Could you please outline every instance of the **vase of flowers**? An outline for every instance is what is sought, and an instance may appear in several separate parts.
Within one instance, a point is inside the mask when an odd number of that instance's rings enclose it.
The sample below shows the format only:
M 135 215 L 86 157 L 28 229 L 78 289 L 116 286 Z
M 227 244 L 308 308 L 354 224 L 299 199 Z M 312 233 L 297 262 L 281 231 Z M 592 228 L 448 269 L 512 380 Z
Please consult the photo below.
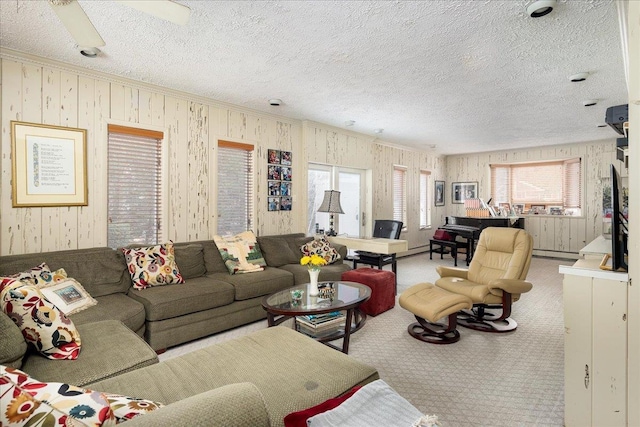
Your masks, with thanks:
M 327 261 L 322 257 L 316 254 L 309 256 L 305 256 L 301 258 L 300 263 L 302 265 L 307 265 L 310 279 L 310 283 L 308 291 L 310 296 L 316 296 L 319 294 L 318 283 L 318 279 L 320 272 L 321 266 L 327 264 Z

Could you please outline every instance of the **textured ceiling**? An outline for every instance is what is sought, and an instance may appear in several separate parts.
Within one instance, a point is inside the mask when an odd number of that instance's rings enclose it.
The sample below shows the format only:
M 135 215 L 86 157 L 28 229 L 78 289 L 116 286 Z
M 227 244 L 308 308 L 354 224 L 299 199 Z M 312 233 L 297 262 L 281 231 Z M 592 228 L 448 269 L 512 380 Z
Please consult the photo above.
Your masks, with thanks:
M 615 1 L 561 1 L 551 14 L 532 20 L 524 11 L 531 0 L 485 1 L 458 0 L 436 1 L 177 1 L 191 8 L 191 19 L 185 28 L 156 18 L 113 1 L 83 0 L 79 2 L 106 43 L 99 58 L 89 59 L 80 55 L 74 42 L 45 0 L 0 0 L 0 46 L 287 117 L 317 121 L 343 128 L 347 119 L 357 122 L 349 129 L 373 136 L 375 128 L 384 128 L 381 140 L 400 145 L 429 149 L 441 154 L 451 154 L 598 140 L 617 137 L 611 127 L 599 128 L 608 106 L 628 103 Z M 588 80 L 572 84 L 567 76 L 582 71 L 591 72 Z M 280 108 L 267 105 L 270 97 L 284 100 Z M 598 99 L 597 106 L 583 107 L 583 100 Z

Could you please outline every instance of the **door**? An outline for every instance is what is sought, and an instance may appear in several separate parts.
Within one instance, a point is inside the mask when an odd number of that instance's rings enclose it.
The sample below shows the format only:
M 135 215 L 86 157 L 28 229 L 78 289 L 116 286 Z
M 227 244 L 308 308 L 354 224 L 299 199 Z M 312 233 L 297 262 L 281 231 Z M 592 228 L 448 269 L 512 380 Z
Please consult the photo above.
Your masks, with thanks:
M 364 171 L 358 170 L 350 170 L 338 168 L 337 188 L 341 193 L 341 204 L 342 208 L 345 213 L 339 216 L 339 234 L 345 234 L 352 237 L 359 237 L 364 234 L 362 217 L 364 196 Z

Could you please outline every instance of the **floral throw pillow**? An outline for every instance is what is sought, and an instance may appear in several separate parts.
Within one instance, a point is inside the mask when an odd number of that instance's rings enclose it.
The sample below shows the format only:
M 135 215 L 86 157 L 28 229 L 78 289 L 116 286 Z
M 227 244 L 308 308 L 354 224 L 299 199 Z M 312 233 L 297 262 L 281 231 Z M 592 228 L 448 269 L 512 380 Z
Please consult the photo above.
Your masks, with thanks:
M 56 306 L 46 299 L 37 287 L 14 279 L 9 283 L 2 281 L 0 296 L 0 304 L 2 309 L 14 322 L 21 330 L 26 341 L 35 347 L 38 352 L 50 359 L 77 359 L 81 348 L 81 340 L 78 332 L 72 321 L 60 310 Z
M 93 391 L 61 383 L 43 383 L 31 378 L 24 372 L 0 365 L 0 396 L 2 396 L 0 410 L 0 425 L 15 426 L 40 426 L 44 427 L 67 426 L 112 426 L 162 407 L 162 404 L 147 400 Z
M 148 400 L 107 393 L 103 393 L 106 398 L 118 424 L 157 409 L 163 406 L 162 404 Z
M 341 259 L 340 255 L 335 248 L 333 248 L 328 240 L 323 236 L 321 238 L 313 240 L 307 243 L 300 248 L 302 252 L 305 256 L 310 256 L 316 254 L 322 257 L 329 264 L 333 263 Z
M 230 274 L 248 273 L 262 271 L 266 266 L 266 262 L 258 245 L 256 237 L 252 231 L 246 231 L 233 236 L 214 236 L 214 241 Z
M 22 371 L 0 365 L 0 396 L 3 396 L 0 417 L 0 425 L 13 426 L 90 426 L 115 425 L 115 419 L 106 397 L 101 393 L 83 389 L 62 383 L 41 383 L 31 378 Z
M 52 272 L 46 262 L 44 262 L 26 271 L 20 272 L 9 276 L 18 280 L 27 280 L 34 284 L 41 280 L 44 281 L 50 281 Z
M 180 284 L 185 282 L 175 261 L 174 249 L 172 241 L 161 245 L 131 249 L 122 248 L 134 288 L 140 290 L 154 286 L 170 284 Z

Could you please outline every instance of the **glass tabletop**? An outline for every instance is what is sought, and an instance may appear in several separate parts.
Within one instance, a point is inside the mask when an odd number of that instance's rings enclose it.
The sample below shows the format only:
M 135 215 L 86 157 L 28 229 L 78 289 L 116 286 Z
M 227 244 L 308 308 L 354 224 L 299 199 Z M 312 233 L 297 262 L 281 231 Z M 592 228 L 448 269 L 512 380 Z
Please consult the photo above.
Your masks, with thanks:
M 371 294 L 370 288 L 364 285 L 355 282 L 335 281 L 330 281 L 326 282 L 319 282 L 318 286 L 321 291 L 320 296 L 310 296 L 308 290 L 309 284 L 298 285 L 278 292 L 266 297 L 263 301 L 263 307 L 280 312 L 303 313 L 310 313 L 334 310 L 340 310 L 352 307 L 369 298 Z M 322 291 L 322 289 L 333 288 L 332 296 L 325 295 Z M 299 301 L 294 301 L 295 291 L 300 291 L 301 297 Z

